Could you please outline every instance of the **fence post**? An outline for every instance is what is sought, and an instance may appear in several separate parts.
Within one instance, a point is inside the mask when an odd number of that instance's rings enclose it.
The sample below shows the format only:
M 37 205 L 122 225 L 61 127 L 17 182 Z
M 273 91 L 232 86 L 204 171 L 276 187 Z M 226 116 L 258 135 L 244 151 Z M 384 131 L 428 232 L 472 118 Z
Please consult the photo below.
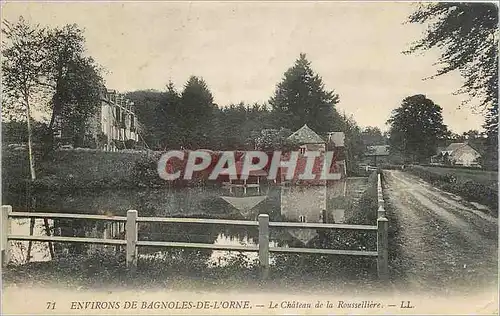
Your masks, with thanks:
M 386 217 L 386 213 L 385 209 L 381 206 L 380 205 L 377 211 L 377 218 L 382 218 L 380 217 L 384 218 Z
M 258 218 L 259 228 L 259 257 L 261 273 L 261 279 L 267 279 L 269 275 L 269 214 L 259 214 Z
M 11 225 L 9 216 L 12 211 L 12 206 L 8 205 L 3 205 L 2 208 L 2 238 L 1 242 L 2 258 L 2 266 L 6 266 L 9 264 L 10 260 L 10 244 L 8 240 L 8 235 L 11 234 Z
M 388 219 L 384 217 L 379 217 L 377 221 L 377 250 L 378 254 L 377 259 L 377 267 L 378 275 L 379 279 L 384 281 L 388 279 Z
M 126 265 L 130 274 L 135 274 L 137 266 L 137 245 L 136 247 L 137 239 L 137 219 L 138 215 L 136 210 L 127 210 L 126 234 L 126 239 L 127 243 L 126 248 Z
M 377 190 L 378 206 L 384 208 L 385 204 L 384 206 L 383 192 L 382 187 L 381 175 L 379 172 L 378 177 L 377 186 Z

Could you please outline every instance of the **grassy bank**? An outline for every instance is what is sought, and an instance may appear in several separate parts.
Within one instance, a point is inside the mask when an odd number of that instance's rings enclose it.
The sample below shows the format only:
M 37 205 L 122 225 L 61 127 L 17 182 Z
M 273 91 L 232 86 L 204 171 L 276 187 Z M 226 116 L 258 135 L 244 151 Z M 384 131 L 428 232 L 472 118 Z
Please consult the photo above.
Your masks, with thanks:
M 190 181 L 167 182 L 158 177 L 157 164 L 162 152 L 146 151 L 129 151 L 109 152 L 87 149 L 76 149 L 74 150 L 59 150 L 46 157 L 42 157 L 36 152 L 35 161 L 36 180 L 29 186 L 34 190 L 46 190 L 63 192 L 76 190 L 97 191 L 105 189 L 152 188 L 165 187 L 170 185 L 181 186 L 195 186 L 200 182 L 197 178 Z M 26 191 L 28 180 L 30 178 L 28 154 L 26 150 L 20 150 L 10 151 L 5 149 L 2 153 L 2 182 L 4 190 L 15 191 Z
M 377 221 L 377 217 L 378 201 L 377 192 L 378 172 L 371 172 L 368 178 L 367 183 L 368 185 L 366 190 L 361 197 L 358 206 L 354 210 L 353 216 L 350 218 L 349 222 L 353 224 L 364 225 L 376 225 Z
M 57 283 L 60 285 L 72 288 L 126 287 L 141 288 L 164 287 L 168 288 L 211 287 L 243 289 L 250 285 L 262 285 L 259 275 L 258 262 L 247 262 L 243 253 L 228 260 L 224 266 L 209 265 L 202 263 L 206 256 L 206 251 L 184 250 L 183 255 L 176 258 L 139 258 L 137 273 L 133 276 L 128 275 L 124 264 L 125 260 L 123 253 L 117 254 L 98 254 L 91 256 L 76 256 L 61 258 L 48 262 L 31 263 L 20 266 L 8 266 L 3 273 L 3 281 L 7 284 L 25 284 L 44 285 Z M 290 288 L 315 288 L 319 289 L 326 284 L 333 285 L 337 287 L 352 286 L 360 286 L 364 290 L 377 285 L 376 270 L 376 264 L 367 259 L 363 260 L 356 259 L 349 264 L 339 256 L 309 256 L 280 255 L 271 269 L 270 276 L 266 283 L 269 286 L 276 286 Z
M 118 186 L 123 187 L 131 187 L 136 181 L 134 177 L 134 169 L 142 154 L 135 152 L 106 152 L 91 150 L 59 150 L 49 157 L 42 159 L 39 155 L 35 155 L 35 169 L 37 179 L 34 184 L 33 189 L 44 189 L 49 188 L 56 191 L 66 188 L 95 189 Z M 22 190 L 26 187 L 25 183 L 29 176 L 29 162 L 27 152 L 23 150 L 13 151 L 3 150 L 2 155 L 2 169 L 4 190 Z
M 459 168 L 435 166 L 414 166 L 414 168 L 425 170 L 439 175 L 447 175 L 455 177 L 459 183 L 460 182 L 473 181 L 495 189 L 497 189 L 498 181 L 498 171 L 488 171 L 475 168 Z
M 460 196 L 469 201 L 479 203 L 489 207 L 492 211 L 492 215 L 498 216 L 498 172 L 468 169 L 447 168 L 424 166 L 411 166 L 404 169 L 409 172 L 417 176 L 443 190 Z

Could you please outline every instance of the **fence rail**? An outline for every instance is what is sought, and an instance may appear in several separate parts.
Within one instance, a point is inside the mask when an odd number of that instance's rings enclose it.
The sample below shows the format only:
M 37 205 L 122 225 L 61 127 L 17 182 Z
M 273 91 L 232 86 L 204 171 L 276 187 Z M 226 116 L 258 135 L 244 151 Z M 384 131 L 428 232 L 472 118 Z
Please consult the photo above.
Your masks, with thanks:
M 10 260 L 10 248 L 9 241 L 27 241 L 98 244 L 109 245 L 126 245 L 126 263 L 130 273 L 135 273 L 137 267 L 138 247 L 158 247 L 204 249 L 246 252 L 258 252 L 262 279 L 268 278 L 269 272 L 269 253 L 286 253 L 360 256 L 377 257 L 377 269 L 379 278 L 383 280 L 388 279 L 388 221 L 385 215 L 384 202 L 380 175 L 378 175 L 377 187 L 378 209 L 377 226 L 367 225 L 359 225 L 314 223 L 270 222 L 268 214 L 260 214 L 257 221 L 228 220 L 216 219 L 184 218 L 138 217 L 138 212 L 134 210 L 129 210 L 126 217 L 98 215 L 50 213 L 12 212 L 12 207 L 8 205 L 2 206 L 2 264 L 8 264 Z M 201 224 L 232 225 L 258 227 L 259 233 L 258 246 L 222 245 L 199 243 L 171 242 L 138 240 L 138 223 L 180 223 Z M 327 249 L 303 248 L 269 247 L 269 227 L 286 228 L 377 231 L 377 251 Z M 11 235 L 11 222 L 12 218 L 41 218 L 45 219 L 52 218 L 99 220 L 115 222 L 125 222 L 125 239 L 116 239 L 77 237 Z

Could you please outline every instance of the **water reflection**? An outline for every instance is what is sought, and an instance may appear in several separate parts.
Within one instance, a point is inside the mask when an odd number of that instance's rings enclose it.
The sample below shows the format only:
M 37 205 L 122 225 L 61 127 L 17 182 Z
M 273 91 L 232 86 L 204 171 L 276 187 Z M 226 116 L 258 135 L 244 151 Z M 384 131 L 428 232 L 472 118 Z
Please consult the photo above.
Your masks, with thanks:
M 129 209 L 137 209 L 140 216 L 219 218 L 223 219 L 256 220 L 260 213 L 270 214 L 270 221 L 281 221 L 319 223 L 348 223 L 362 194 L 366 189 L 366 179 L 357 179 L 338 181 L 327 186 L 312 186 L 308 187 L 292 186 L 267 186 L 262 184 L 258 187 L 245 188 L 228 186 L 218 187 L 193 188 L 178 190 L 152 190 L 130 191 L 77 192 L 62 196 L 55 193 L 45 192 L 36 194 L 36 210 L 40 212 L 83 213 L 111 214 L 124 216 Z M 256 245 L 258 241 L 258 227 L 220 225 L 164 223 L 140 223 L 139 228 L 139 239 L 144 240 L 204 243 L 223 245 Z M 67 236 L 85 236 L 103 238 L 123 238 L 125 226 L 95 221 L 62 221 L 56 220 L 51 223 L 53 234 Z M 313 247 L 324 243 L 325 232 L 315 229 L 283 229 L 272 228 L 270 232 L 271 247 Z M 6 192 L 3 203 L 13 205 L 14 211 L 26 211 L 25 196 Z M 200 251 L 208 264 L 223 263 L 225 259 L 234 254 L 223 251 Z M 62 247 L 56 252 L 89 252 L 107 249 L 114 251 L 115 247 L 109 247 L 78 245 L 78 247 Z M 33 260 L 38 261 L 48 257 L 47 244 L 39 244 L 43 246 L 35 249 Z M 176 251 L 159 248 L 140 248 L 139 252 L 143 256 Z M 29 225 L 14 225 L 17 234 L 29 234 Z M 41 227 L 41 220 L 38 221 L 36 234 L 43 234 Z M 247 253 L 248 260 L 256 259 L 257 253 Z

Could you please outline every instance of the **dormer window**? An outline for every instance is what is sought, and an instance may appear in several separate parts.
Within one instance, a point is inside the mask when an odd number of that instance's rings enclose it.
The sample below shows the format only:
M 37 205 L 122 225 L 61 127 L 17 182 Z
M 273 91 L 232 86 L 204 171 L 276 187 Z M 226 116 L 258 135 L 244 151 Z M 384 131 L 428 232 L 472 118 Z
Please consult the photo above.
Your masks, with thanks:
M 304 215 L 300 215 L 299 218 L 299 222 L 304 223 L 306 222 L 306 217 Z

